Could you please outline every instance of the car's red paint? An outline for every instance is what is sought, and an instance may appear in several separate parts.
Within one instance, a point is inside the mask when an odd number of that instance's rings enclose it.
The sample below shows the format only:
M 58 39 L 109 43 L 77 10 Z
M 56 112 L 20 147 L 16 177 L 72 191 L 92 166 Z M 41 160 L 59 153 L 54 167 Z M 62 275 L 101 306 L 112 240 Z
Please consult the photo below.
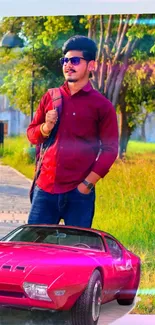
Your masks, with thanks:
M 102 303 L 115 299 L 129 299 L 135 296 L 138 287 L 140 274 L 140 261 L 139 257 L 130 252 L 113 237 L 106 233 L 98 230 L 77 228 L 73 227 L 49 225 L 37 225 L 47 229 L 55 228 L 60 229 L 74 229 L 93 233 L 100 237 L 103 242 L 103 250 L 62 245 L 44 243 L 13 241 L 5 241 L 7 237 L 0 242 L 0 304 L 9 306 L 31 308 L 39 308 L 57 310 L 70 310 L 86 288 L 89 281 L 95 269 L 100 270 L 103 288 L 102 297 Z M 43 284 L 48 286 L 48 295 L 52 301 L 46 301 L 29 298 L 23 288 L 23 282 L 27 282 Z M 65 290 L 65 294 L 60 296 L 55 295 L 55 290 Z M 116 256 L 119 252 L 121 257 L 115 256 L 115 250 L 111 251 L 112 243 L 116 248 Z M 38 227 L 27 225 L 23 228 L 30 227 Z

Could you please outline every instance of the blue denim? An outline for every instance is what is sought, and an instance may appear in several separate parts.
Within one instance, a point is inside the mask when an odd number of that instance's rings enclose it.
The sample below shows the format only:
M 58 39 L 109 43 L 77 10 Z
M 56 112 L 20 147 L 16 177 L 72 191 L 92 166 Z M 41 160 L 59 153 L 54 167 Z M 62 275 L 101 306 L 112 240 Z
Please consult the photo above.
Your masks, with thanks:
M 65 225 L 69 225 L 73 226 L 90 228 L 93 220 L 95 204 L 95 189 L 91 190 L 89 194 L 83 194 L 76 188 L 68 192 L 60 194 L 51 194 L 42 190 L 36 185 L 33 196 L 32 204 L 30 212 L 28 219 L 28 224 L 58 224 L 62 218 L 64 221 Z

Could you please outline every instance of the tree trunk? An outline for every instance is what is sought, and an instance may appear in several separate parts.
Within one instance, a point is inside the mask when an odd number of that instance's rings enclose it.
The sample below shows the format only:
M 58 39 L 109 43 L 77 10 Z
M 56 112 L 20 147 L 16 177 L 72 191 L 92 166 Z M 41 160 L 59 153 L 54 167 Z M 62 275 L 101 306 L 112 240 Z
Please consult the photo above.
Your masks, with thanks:
M 144 142 L 146 142 L 146 138 L 145 127 L 145 120 L 142 124 L 141 129 L 141 140 Z
M 147 111 L 143 122 L 141 128 L 141 139 L 142 141 L 146 142 L 146 138 L 145 125 L 148 115 L 148 113 Z
M 124 78 L 126 72 L 128 67 L 128 65 L 123 64 L 120 69 L 119 74 L 118 74 L 116 79 L 115 84 L 114 90 L 112 96 L 112 100 L 111 100 L 115 108 L 117 104 L 119 99 L 119 95 L 121 90 Z
M 127 114 L 125 109 L 121 109 L 120 116 L 120 140 L 119 157 L 120 159 L 124 159 L 126 154 L 128 142 L 130 138 L 132 130 L 131 129 L 128 124 L 127 119 Z
M 88 37 L 91 38 L 96 42 L 96 33 L 97 29 L 96 31 L 97 25 L 97 18 L 93 15 L 91 15 L 88 21 L 89 22 Z

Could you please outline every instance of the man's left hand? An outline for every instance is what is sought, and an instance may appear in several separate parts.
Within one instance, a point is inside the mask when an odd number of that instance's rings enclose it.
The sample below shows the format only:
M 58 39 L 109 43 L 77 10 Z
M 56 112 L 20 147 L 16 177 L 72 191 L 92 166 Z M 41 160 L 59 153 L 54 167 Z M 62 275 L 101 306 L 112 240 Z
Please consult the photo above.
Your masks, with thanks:
M 78 191 L 82 193 L 83 194 L 89 194 L 91 190 L 88 189 L 85 184 L 81 183 L 77 186 Z

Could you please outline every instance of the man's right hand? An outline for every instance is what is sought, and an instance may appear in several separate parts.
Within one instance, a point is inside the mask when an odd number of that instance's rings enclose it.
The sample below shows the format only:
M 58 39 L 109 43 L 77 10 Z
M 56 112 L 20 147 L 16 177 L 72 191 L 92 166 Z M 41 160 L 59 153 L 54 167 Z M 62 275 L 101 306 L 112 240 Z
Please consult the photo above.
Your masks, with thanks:
M 58 117 L 58 112 L 55 110 L 51 110 L 47 112 L 45 118 L 44 131 L 50 132 L 53 128 L 57 121 Z

